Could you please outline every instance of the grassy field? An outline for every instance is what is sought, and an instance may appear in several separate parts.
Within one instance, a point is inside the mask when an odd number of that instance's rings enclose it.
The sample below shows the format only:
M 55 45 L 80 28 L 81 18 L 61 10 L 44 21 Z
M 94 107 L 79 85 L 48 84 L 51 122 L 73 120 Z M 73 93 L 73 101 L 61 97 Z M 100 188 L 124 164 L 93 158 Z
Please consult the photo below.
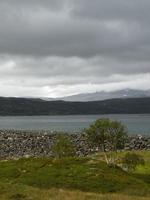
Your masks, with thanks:
M 139 167 L 137 169 L 133 174 L 129 174 L 123 171 L 119 168 L 111 168 L 106 165 L 103 161 L 103 157 L 99 154 L 95 156 L 88 158 L 70 158 L 59 160 L 54 160 L 46 158 L 29 158 L 27 159 L 23 158 L 18 160 L 0 161 L 0 200 L 62 200 L 106 200 L 150 200 L 150 151 L 143 151 L 139 154 L 142 154 L 146 162 L 145 166 Z M 119 156 L 123 156 L 124 153 L 120 153 Z

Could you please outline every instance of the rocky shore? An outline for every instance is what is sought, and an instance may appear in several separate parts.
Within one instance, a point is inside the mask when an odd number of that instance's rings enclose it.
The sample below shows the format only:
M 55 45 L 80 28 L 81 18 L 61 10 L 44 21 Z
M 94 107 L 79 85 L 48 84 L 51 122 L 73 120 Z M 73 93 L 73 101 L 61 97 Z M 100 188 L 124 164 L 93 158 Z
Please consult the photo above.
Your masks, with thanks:
M 52 150 L 52 146 L 56 138 L 59 133 L 57 133 L 46 131 L 27 131 L 5 130 L 1 130 L 0 133 L 0 159 L 16 158 L 33 156 L 34 157 L 46 156 L 53 157 Z M 86 141 L 85 137 L 79 133 L 73 134 L 67 134 L 67 135 L 72 141 L 76 147 L 76 154 L 79 156 L 84 156 L 90 153 L 91 152 L 98 151 L 98 149 L 94 149 L 90 147 L 89 146 Z M 150 149 L 150 136 L 143 136 L 139 135 L 137 136 L 130 136 L 126 142 L 125 145 L 125 150 L 146 150 Z

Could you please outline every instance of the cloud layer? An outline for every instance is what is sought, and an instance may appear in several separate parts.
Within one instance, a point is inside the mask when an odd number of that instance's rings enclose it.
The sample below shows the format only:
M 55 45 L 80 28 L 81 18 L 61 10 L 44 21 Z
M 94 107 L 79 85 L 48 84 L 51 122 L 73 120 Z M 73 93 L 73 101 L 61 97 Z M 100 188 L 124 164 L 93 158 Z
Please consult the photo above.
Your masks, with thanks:
M 84 92 L 93 92 L 99 90 L 113 90 L 125 88 L 140 89 L 150 89 L 150 27 L 149 23 L 150 13 L 150 2 L 147 0 L 110 0 L 95 0 L 91 1 L 85 0 L 27 0 L 0 0 L 0 96 L 47 96 L 51 97 L 62 96 Z

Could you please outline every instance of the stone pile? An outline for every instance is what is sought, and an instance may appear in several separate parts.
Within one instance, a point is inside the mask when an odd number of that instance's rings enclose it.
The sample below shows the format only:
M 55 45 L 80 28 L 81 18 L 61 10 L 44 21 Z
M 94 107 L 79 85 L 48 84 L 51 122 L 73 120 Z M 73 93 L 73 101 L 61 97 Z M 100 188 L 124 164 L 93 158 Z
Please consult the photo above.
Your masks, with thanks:
M 130 136 L 127 141 L 125 145 L 125 150 L 146 150 L 150 149 L 150 136 L 145 136 L 139 135 L 137 136 Z
M 52 151 L 52 147 L 54 142 L 55 141 L 58 134 L 58 133 L 46 131 L 25 131 L 5 130 L 1 130 L 0 133 L 0 159 L 13 158 L 27 157 L 31 156 L 36 157 L 44 156 L 53 157 Z M 98 151 L 98 148 L 94 149 L 89 147 L 87 143 L 86 139 L 83 134 L 77 133 L 72 134 L 68 134 L 67 135 L 72 141 L 76 147 L 76 154 L 79 156 L 84 156 L 94 151 Z M 125 146 L 125 150 L 145 150 L 150 149 L 150 136 L 130 136 L 126 142 Z
M 57 137 L 58 133 L 39 131 L 40 132 L 32 131 L 22 131 L 8 130 L 3 131 L 5 130 L 1 131 L 0 132 L 0 158 L 2 159 L 6 158 L 21 157 L 26 157 L 31 156 L 35 157 L 46 156 L 52 157 L 53 156 L 52 152 L 52 148 L 53 144 Z M 75 145 L 76 147 L 76 154 L 79 156 L 83 156 L 88 154 L 88 150 L 85 138 L 80 134 L 67 134 Z

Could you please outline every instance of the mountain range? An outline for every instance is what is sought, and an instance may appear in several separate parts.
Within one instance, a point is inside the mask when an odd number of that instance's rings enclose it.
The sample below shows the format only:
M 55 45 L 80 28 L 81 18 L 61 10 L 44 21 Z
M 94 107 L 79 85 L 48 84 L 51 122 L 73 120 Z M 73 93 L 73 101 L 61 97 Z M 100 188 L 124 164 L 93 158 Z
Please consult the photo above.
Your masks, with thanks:
M 150 90 L 139 90 L 127 89 L 123 89 L 125 90 L 121 90 L 110 92 L 106 92 L 104 91 L 92 93 L 83 93 L 75 95 L 65 97 L 57 98 L 42 98 L 43 100 L 52 101 L 56 100 L 73 101 L 83 102 L 90 101 L 97 101 L 109 99 L 124 98 L 135 98 L 150 97 Z
M 77 102 L 61 101 L 63 100 L 53 101 L 47 101 L 39 99 L 23 98 L 18 98 L 0 97 L 0 115 L 3 116 L 15 116 L 44 115 L 74 115 L 101 114 L 150 114 L 150 99 L 149 97 L 139 98 L 121 98 L 105 100 L 97 101 Z

